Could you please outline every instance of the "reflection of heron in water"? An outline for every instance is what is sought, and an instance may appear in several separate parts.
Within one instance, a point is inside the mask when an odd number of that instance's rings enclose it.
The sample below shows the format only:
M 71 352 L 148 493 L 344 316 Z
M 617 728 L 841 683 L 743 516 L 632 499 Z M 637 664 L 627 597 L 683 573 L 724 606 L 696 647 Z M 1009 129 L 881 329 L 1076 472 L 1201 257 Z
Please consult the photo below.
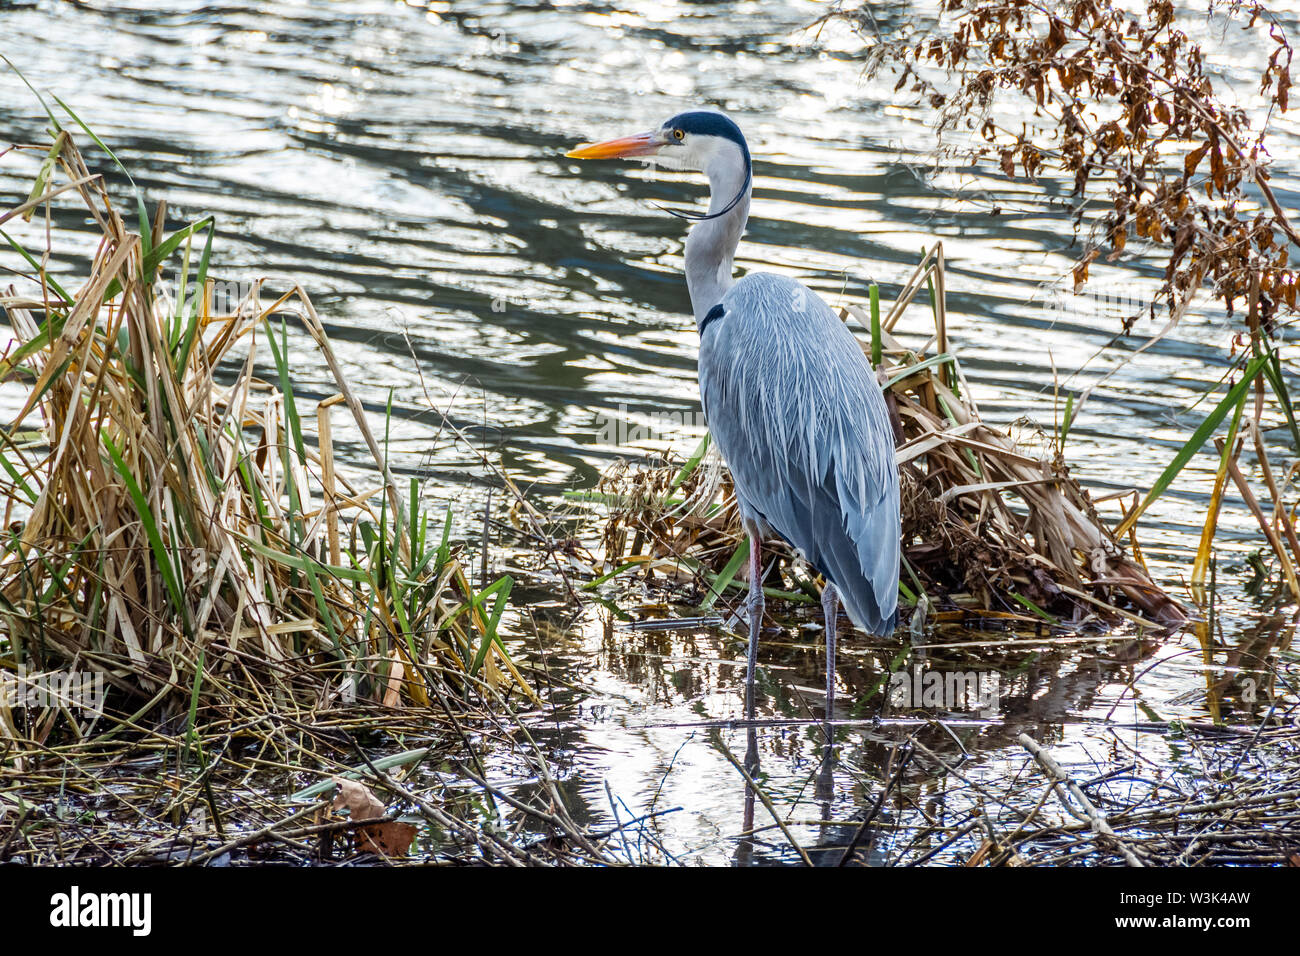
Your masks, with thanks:
M 700 337 L 699 374 L 702 401 L 711 434 L 729 467 L 749 542 L 749 637 L 745 718 L 754 720 L 756 659 L 763 607 L 760 555 L 763 537 L 771 529 L 794 546 L 827 579 L 823 594 L 827 656 L 826 719 L 834 715 L 836 620 L 840 600 L 857 626 L 872 634 L 890 634 L 896 623 L 900 541 L 899 487 L 892 430 L 877 377 L 852 332 L 812 290 L 792 279 L 768 273 L 751 273 L 736 282 L 732 276 L 734 255 L 748 218 L 753 169 L 747 143 L 735 123 L 719 112 L 695 111 L 681 113 L 648 132 L 578 148 L 566 154 L 576 159 L 649 158 L 663 167 L 704 172 L 712 193 L 708 213 L 669 212 L 695 222 L 685 245 L 685 272 Z

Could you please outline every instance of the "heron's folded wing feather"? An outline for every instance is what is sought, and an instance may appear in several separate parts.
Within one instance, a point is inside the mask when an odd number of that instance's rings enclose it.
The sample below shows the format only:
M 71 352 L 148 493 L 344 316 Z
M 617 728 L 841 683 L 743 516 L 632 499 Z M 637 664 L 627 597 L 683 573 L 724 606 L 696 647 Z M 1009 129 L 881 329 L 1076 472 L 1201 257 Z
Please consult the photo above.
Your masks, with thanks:
M 855 337 L 814 293 L 792 280 L 757 273 L 738 282 L 723 299 L 725 314 L 705 330 L 700 353 L 701 394 L 710 431 L 733 476 L 742 509 L 749 518 L 761 518 L 836 584 L 851 615 L 860 626 L 878 633 L 891 628 L 896 614 L 900 538 L 898 484 L 892 433 L 879 384 Z

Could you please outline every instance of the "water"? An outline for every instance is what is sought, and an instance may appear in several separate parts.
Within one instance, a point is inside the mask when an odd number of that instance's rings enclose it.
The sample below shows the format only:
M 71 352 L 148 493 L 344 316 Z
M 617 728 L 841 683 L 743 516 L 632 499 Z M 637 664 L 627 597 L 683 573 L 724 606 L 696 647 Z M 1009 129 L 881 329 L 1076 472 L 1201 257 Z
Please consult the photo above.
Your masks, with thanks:
M 1036 190 L 975 168 L 933 171 L 928 111 L 897 103 L 890 81 L 863 78 L 845 29 L 802 30 L 826 9 L 823 3 L 402 3 L 371 1 L 182 4 L 99 1 L 12 3 L 0 10 L 0 46 L 40 89 L 58 93 L 110 143 L 151 199 L 167 199 L 173 226 L 211 212 L 218 218 L 214 273 L 235 287 L 266 275 L 272 287 L 300 281 L 315 301 L 351 377 L 375 412 L 394 400 L 393 454 L 400 471 L 418 476 L 430 508 L 451 500 L 473 542 L 491 477 L 475 450 L 487 451 L 541 507 L 557 506 L 562 489 L 590 485 L 617 455 L 669 448 L 685 455 L 699 438 L 694 331 L 681 272 L 684 228 L 648 202 L 693 203 L 703 195 L 697 178 L 561 158 L 574 142 L 640 130 L 694 104 L 724 107 L 743 125 L 755 157 L 755 206 L 737 267 L 793 274 L 836 303 L 862 300 L 872 279 L 890 301 L 923 247 L 941 237 L 948 260 L 950 332 L 987 419 L 1054 425 L 1053 376 L 1076 391 L 1120 369 L 1094 393 L 1069 432 L 1074 473 L 1099 492 L 1148 487 L 1199 418 L 1189 406 L 1227 367 L 1225 316 L 1199 312 L 1139 357 L 1131 354 L 1160 324 L 1141 321 L 1130 338 L 1114 341 L 1119 318 L 1095 298 L 1054 310 L 1053 288 L 1072 265 L 1067 215 L 1038 203 Z M 664 845 L 685 862 L 790 861 L 779 832 L 738 844 L 745 793 L 720 744 L 741 755 L 744 733 L 695 724 L 739 714 L 742 644 L 726 631 L 636 632 L 618 628 L 600 603 L 574 607 L 536 583 L 510 624 L 517 654 L 546 665 L 552 705 L 538 732 L 579 818 L 609 821 L 609 791 L 633 813 L 682 806 L 659 822 Z M 1104 725 L 1241 711 L 1239 666 L 1253 671 L 1285 629 L 1243 594 L 1244 552 L 1257 547 L 1250 515 L 1233 506 L 1220 523 L 1218 632 L 1206 653 L 1194 631 L 1157 645 L 1120 633 L 1031 655 L 985 645 L 932 652 L 943 667 L 1005 669 L 998 723 L 962 730 L 969 778 L 1003 782 L 1022 770 L 1021 729 L 1055 746 L 1062 763 L 1089 778 L 1123 749 L 1175 777 L 1185 756 L 1158 734 Z M 795 724 L 760 732 L 765 787 L 806 844 L 847 842 L 844 823 L 874 803 L 900 728 L 842 727 L 841 764 L 829 795 L 816 793 L 819 731 Z M 1146 557 L 1161 580 L 1180 593 L 1215 461 L 1205 454 L 1142 524 Z M 797 720 L 816 711 L 822 663 L 812 619 L 799 619 L 764 647 L 763 714 Z M 1196 23 L 1244 106 L 1252 107 L 1251 36 Z M 0 135 L 7 141 L 41 141 L 43 121 L 28 90 L 10 73 L 0 74 Z M 896 649 L 848 639 L 840 656 L 846 703 L 869 690 Z M 1094 266 L 1095 288 L 1145 296 L 1158 284 L 1154 259 Z M 919 759 L 906 784 L 954 813 L 971 799 L 955 776 Z M 55 211 L 57 271 L 82 268 L 91 234 L 77 215 Z M 629 449 L 610 439 L 610 420 L 643 425 L 654 412 L 678 415 L 682 428 Z M 1275 187 L 1284 205 L 1296 206 L 1296 127 L 1280 120 Z M 0 191 L 7 205 L 26 195 L 36 164 L 13 153 L 0 160 Z M 304 395 L 327 394 L 330 379 L 299 337 L 293 376 Z M 516 543 L 503 534 L 490 543 L 495 571 L 517 564 Z M 432 408 L 449 411 L 474 449 L 442 430 Z M 37 223 L 10 228 L 31 248 L 43 245 Z M 953 739 L 921 737 L 948 759 L 961 755 Z M 615 592 L 621 607 L 635 611 L 637 593 Z M 1283 462 L 1282 433 L 1267 435 Z M 984 201 L 958 203 L 955 187 Z

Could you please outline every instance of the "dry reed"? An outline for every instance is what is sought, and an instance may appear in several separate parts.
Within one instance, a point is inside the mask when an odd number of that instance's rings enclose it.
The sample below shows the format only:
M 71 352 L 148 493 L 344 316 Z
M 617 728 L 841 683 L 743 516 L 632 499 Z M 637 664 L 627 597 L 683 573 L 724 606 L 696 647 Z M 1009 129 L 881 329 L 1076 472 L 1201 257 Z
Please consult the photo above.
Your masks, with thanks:
M 32 199 L 1 217 L 6 220 L 41 207 L 69 189 L 48 184 L 60 169 L 102 233 L 83 285 L 70 292 L 28 252 L 38 296 L 9 288 L 0 299 L 16 338 L 0 365 L 0 378 L 27 387 L 21 412 L 2 440 L 6 528 L 0 560 L 0 667 L 30 673 L 81 668 L 101 672 L 132 713 L 157 707 L 170 714 L 213 696 L 226 700 L 355 699 L 428 706 L 435 690 L 459 694 L 470 676 L 534 696 L 495 633 L 512 582 L 507 576 L 475 591 L 450 539 L 451 512 L 432 524 L 419 506 L 415 484 L 404 497 L 304 290 L 296 287 L 266 304 L 260 282 L 227 314 L 214 314 L 208 268 L 212 223 L 204 219 L 165 237 L 162 205 L 143 234 L 130 231 L 66 130 L 57 135 Z M 301 321 L 334 377 L 338 392 L 315 407 L 316 443 L 289 380 L 287 322 Z M 371 487 L 357 487 L 334 467 L 331 416 L 336 405 L 345 404 L 373 459 L 360 468 L 379 477 Z M 162 265 L 178 257 L 182 283 L 197 290 L 173 302 L 160 281 Z M 21 737 L 10 708 L 0 706 L 0 734 Z M 259 361 L 275 369 L 273 381 L 257 377 Z M 207 233 L 201 255 L 194 241 Z

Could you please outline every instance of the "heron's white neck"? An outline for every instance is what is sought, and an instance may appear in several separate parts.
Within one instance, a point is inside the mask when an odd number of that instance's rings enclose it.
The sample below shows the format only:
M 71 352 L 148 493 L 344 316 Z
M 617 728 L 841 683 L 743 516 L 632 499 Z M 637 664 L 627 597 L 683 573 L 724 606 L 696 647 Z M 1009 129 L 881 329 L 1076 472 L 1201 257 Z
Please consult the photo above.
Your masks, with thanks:
M 685 245 L 685 271 L 694 314 L 698 325 L 733 283 L 732 273 L 734 256 L 748 218 L 752 188 L 747 186 L 745 194 L 729 212 L 719 218 L 701 221 L 692 226 Z M 719 152 L 704 170 L 711 188 L 709 212 L 716 213 L 728 205 L 745 183 L 746 166 L 739 149 L 727 142 L 728 149 Z

